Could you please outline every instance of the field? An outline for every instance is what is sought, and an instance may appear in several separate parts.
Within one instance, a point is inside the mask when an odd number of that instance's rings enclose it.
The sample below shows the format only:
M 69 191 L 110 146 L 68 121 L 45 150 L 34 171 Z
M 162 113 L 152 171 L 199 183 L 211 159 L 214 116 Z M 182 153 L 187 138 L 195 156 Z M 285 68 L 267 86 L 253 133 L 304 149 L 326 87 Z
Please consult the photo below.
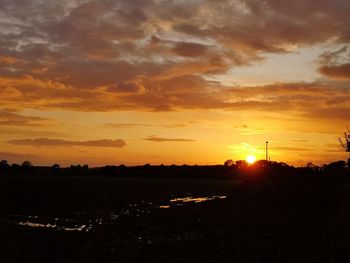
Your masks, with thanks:
M 350 233 L 350 192 L 344 184 L 331 184 L 318 179 L 305 181 L 277 183 L 269 180 L 246 181 L 242 180 L 169 179 L 153 178 L 127 178 L 67 176 L 0 176 L 0 262 L 134 262 L 138 261 L 159 262 L 350 262 L 350 244 L 348 240 Z

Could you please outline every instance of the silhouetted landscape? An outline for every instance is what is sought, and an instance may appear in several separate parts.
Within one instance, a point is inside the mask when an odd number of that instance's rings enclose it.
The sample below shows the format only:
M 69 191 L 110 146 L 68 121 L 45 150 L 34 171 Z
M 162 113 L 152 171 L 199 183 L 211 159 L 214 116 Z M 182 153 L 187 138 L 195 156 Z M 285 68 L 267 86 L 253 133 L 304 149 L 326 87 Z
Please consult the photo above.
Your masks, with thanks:
M 350 162 L 338 161 L 320 167 L 310 164 L 306 167 L 296 168 L 283 163 L 263 161 L 248 165 L 245 161 L 227 162 L 223 165 L 209 166 L 156 166 L 148 165 L 131 167 L 123 166 L 109 166 L 98 168 L 77 165 L 62 169 L 57 165 L 50 167 L 34 167 L 29 161 L 19 165 L 10 165 L 5 161 L 1 162 L 0 191 L 0 242 L 1 262 L 134 262 L 140 260 L 155 262 L 343 262 L 350 260 L 348 238 L 350 234 L 348 224 L 350 217 Z

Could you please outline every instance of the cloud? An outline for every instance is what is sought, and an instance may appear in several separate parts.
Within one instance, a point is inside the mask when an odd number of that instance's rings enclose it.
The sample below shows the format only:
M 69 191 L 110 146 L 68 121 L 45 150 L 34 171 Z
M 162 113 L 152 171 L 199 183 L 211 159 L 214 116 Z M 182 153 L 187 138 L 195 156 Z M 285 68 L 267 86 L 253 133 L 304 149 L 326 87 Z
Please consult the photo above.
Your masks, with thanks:
M 298 117 L 305 120 L 310 120 L 314 119 L 321 120 L 329 120 L 346 122 L 350 113 L 350 106 L 348 102 L 350 99 L 350 90 L 346 87 L 339 86 L 335 83 L 320 82 L 308 83 L 299 82 L 301 83 L 278 83 L 269 85 L 250 87 L 241 87 L 233 88 L 229 90 L 231 101 L 230 107 L 246 111 L 254 110 L 265 111 L 269 111 L 288 112 L 292 113 L 294 117 Z
M 285 151 L 300 152 L 311 151 L 313 150 L 308 148 L 302 147 L 294 147 L 290 146 L 292 147 L 286 146 L 275 146 L 274 145 L 273 150 L 281 151 Z
M 178 128 L 183 128 L 188 126 L 188 124 L 176 123 L 171 124 L 157 125 L 141 123 L 107 123 L 102 126 L 109 128 L 122 129 L 138 128 L 153 127 L 169 128 L 167 129 Z M 188 122 L 189 124 L 193 122 Z
M 27 126 L 23 127 L 15 126 L 0 126 L 0 134 L 1 134 L 5 137 L 13 136 L 20 137 L 26 136 L 35 137 L 59 137 L 67 135 L 65 133 L 60 131 L 61 130 L 54 129 L 54 131 L 50 130 L 42 129 L 33 129 L 33 126 Z
M 59 139 L 39 138 L 37 139 L 26 139 L 12 140 L 5 142 L 7 143 L 15 145 L 19 145 L 32 146 L 39 147 L 60 146 L 69 147 L 73 146 L 96 147 L 104 147 L 121 148 L 125 146 L 126 146 L 126 142 L 124 140 L 120 139 L 113 140 L 105 139 L 101 140 L 79 141 L 71 141 Z
M 188 126 L 188 124 L 174 123 L 176 124 L 172 124 L 162 125 L 161 127 L 170 129 L 175 128 L 183 128 Z
M 184 109 L 269 110 L 286 110 L 309 111 L 306 103 L 311 101 L 327 109 L 325 89 L 314 83 L 275 84 L 268 87 L 241 88 L 228 87 L 220 83 L 211 81 L 218 74 L 224 74 L 237 67 L 260 63 L 268 53 L 289 52 L 298 47 L 312 46 L 328 43 L 336 45 L 347 45 L 350 40 L 348 13 L 350 2 L 342 0 L 322 0 L 317 3 L 305 0 L 288 1 L 266 0 L 226 0 L 216 1 L 208 0 L 188 1 L 122 0 L 118 1 L 100 0 L 75 1 L 30 0 L 26 1 L 0 1 L 0 105 L 23 109 L 59 109 L 81 111 L 105 111 L 128 110 L 169 111 Z M 331 78 L 349 79 L 349 61 L 324 59 L 318 71 Z M 343 91 L 336 87 L 327 87 L 331 100 Z M 277 91 L 281 94 L 274 94 L 271 90 Z
M 108 90 L 112 92 L 129 93 L 142 93 L 145 91 L 145 87 L 144 89 L 143 85 L 135 83 L 129 83 L 121 82 L 123 83 L 118 83 L 108 88 Z
M 144 128 L 145 127 L 153 127 L 153 125 L 140 123 L 108 123 L 104 125 L 104 127 L 120 129 L 139 128 L 138 127 Z
M 18 61 L 14 58 L 9 56 L 0 56 L 0 64 L 8 65 L 12 65 L 16 63 Z
M 52 125 L 53 121 L 50 119 L 40 117 L 32 116 L 21 115 L 15 112 L 13 112 L 6 110 L 1 110 L 0 108 L 0 126 L 48 126 Z
M 320 57 L 319 61 L 321 65 L 318 69 L 320 73 L 330 78 L 344 80 L 350 80 L 350 53 L 348 50 L 348 46 L 343 46 L 343 47 L 337 50 L 323 53 Z
M 61 86 L 56 87 L 55 83 L 38 82 L 30 78 L 12 79 L 12 88 L 17 86 L 21 89 L 30 88 L 32 82 L 40 84 L 47 92 L 40 95 L 39 90 L 33 85 L 33 91 L 26 90 L 26 103 L 22 102 L 14 95 L 15 91 L 4 89 L 0 91 L 0 101 L 15 106 L 17 102 L 21 105 L 37 104 L 36 108 L 40 109 L 47 108 L 63 108 L 72 110 L 95 111 L 128 110 L 170 111 L 184 109 L 224 109 L 230 111 L 243 111 L 290 112 L 295 117 L 303 118 L 328 119 L 347 121 L 350 108 L 348 102 L 350 98 L 350 91 L 346 87 L 333 82 L 321 82 L 277 83 L 263 86 L 245 87 L 233 87 L 223 86 L 215 82 L 209 82 L 198 76 L 184 76 L 164 80 L 154 81 L 149 80 L 145 83 L 146 91 L 141 94 L 130 94 L 107 93 L 102 90 L 76 92 L 69 87 Z M 31 125 L 49 123 L 40 119 L 24 120 L 17 119 L 17 123 L 23 122 Z M 15 118 L 2 116 L 4 123 L 14 122 Z M 158 90 L 150 90 L 146 88 L 154 85 L 159 86 Z M 47 96 L 55 97 L 50 100 Z
M 154 142 L 195 142 L 195 140 L 191 139 L 175 138 L 165 138 L 153 136 L 148 136 L 150 137 L 144 138 L 144 140 Z
M 337 66 L 323 66 L 319 68 L 319 71 L 324 75 L 331 78 L 338 79 L 350 80 L 350 63 L 346 63 L 348 64 L 345 64 Z
M 344 153 L 345 151 L 343 147 L 338 143 L 339 144 L 326 144 L 325 146 L 325 150 L 326 152 L 339 153 Z
M 172 51 L 175 55 L 186 57 L 196 57 L 204 55 L 207 52 L 208 48 L 207 46 L 195 43 L 190 43 L 182 42 L 176 44 Z

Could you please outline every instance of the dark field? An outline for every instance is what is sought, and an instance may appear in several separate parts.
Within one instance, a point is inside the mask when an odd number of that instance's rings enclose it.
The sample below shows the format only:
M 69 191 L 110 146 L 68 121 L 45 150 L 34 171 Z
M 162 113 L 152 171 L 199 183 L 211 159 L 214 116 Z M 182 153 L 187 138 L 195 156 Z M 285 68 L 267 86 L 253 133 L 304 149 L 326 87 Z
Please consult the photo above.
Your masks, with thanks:
M 256 180 L 218 180 L 184 179 L 88 177 L 0 176 L 0 262 L 135 262 L 139 261 L 156 262 L 350 262 L 350 192 L 344 184 L 329 182 L 322 179 L 289 179 L 283 182 L 266 179 Z M 198 199 L 177 199 L 191 196 Z

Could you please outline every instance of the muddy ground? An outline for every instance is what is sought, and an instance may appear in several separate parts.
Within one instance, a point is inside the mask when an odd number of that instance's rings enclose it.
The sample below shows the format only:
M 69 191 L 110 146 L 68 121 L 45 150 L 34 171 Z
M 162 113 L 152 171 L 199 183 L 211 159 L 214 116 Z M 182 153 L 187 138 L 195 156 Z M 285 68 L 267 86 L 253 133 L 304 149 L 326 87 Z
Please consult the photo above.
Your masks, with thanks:
M 87 177 L 0 176 L 0 262 L 137 262 L 141 261 L 150 262 L 350 262 L 350 191 L 344 183 L 329 183 L 318 179 L 276 182 L 272 180 L 216 180 L 184 179 Z

